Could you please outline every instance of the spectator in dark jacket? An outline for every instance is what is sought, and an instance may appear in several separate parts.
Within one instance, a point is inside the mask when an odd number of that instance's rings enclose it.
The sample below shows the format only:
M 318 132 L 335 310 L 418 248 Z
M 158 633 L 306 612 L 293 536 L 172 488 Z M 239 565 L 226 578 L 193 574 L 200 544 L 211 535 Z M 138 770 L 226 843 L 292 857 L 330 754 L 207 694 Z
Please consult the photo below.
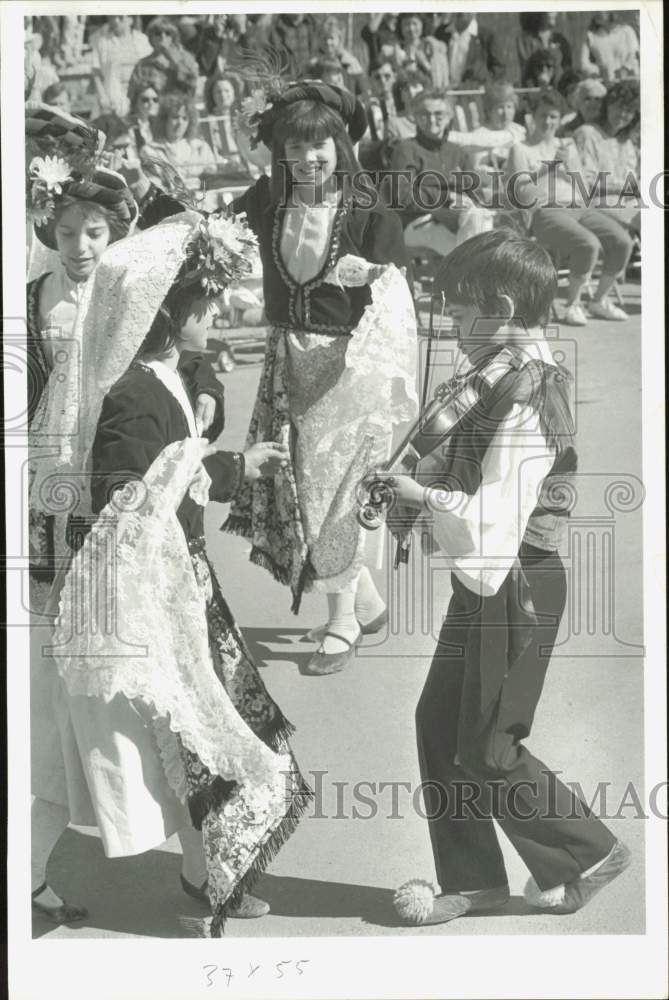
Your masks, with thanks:
M 528 80 L 528 63 L 535 51 L 547 49 L 553 53 L 555 67 L 558 77 L 572 67 L 572 53 L 570 44 L 564 35 L 555 30 L 557 15 L 553 13 L 540 11 L 519 14 L 521 33 L 517 40 L 517 50 L 521 73 L 521 83 L 523 87 L 532 85 Z
M 317 54 L 318 40 L 317 22 L 312 14 L 280 14 L 275 17 L 270 30 L 269 40 L 272 47 L 280 51 L 286 68 L 286 74 L 289 79 L 296 80 L 309 61 Z
M 466 13 L 459 13 L 454 15 L 451 21 L 441 25 L 435 29 L 435 37 L 446 43 L 447 47 L 450 79 L 450 87 L 483 85 L 491 80 L 501 79 L 505 76 L 506 66 L 498 41 L 494 33 L 479 24 L 476 14 Z

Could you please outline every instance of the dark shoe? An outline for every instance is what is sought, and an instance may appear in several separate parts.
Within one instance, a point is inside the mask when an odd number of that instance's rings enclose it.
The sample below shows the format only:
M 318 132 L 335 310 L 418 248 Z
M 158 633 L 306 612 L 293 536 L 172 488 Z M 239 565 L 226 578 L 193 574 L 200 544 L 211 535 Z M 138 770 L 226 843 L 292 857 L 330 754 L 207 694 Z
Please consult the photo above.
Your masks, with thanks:
M 180 877 L 181 884 L 184 892 L 192 898 L 209 905 L 210 902 L 207 890 L 208 888 L 208 880 L 205 880 L 202 886 L 198 887 L 191 883 L 181 874 Z
M 562 914 L 570 914 L 579 910 L 591 900 L 593 896 L 623 872 L 630 865 L 631 857 L 629 849 L 621 841 L 616 841 L 612 851 L 600 865 L 586 877 L 577 879 L 565 885 L 563 898 L 552 903 L 550 895 L 552 890 L 533 895 L 526 888 L 526 897 L 532 905 L 549 913 Z
M 47 887 L 46 881 L 37 889 L 31 893 L 32 909 L 41 915 L 46 917 L 54 923 L 60 925 L 80 922 L 88 917 L 88 912 L 85 908 L 72 905 L 63 900 L 61 904 L 57 906 L 46 905 L 38 902 L 36 898 L 43 893 Z
M 347 664 L 353 656 L 356 648 L 362 640 L 362 632 L 360 632 L 355 640 L 351 641 L 345 637 L 328 630 L 324 634 L 323 638 L 330 636 L 346 643 L 348 648 L 342 652 L 330 654 L 318 651 L 313 654 L 304 670 L 304 674 L 315 675 L 325 675 L 340 672 Z
M 244 894 L 240 902 L 235 908 L 228 911 L 228 917 L 242 919 L 250 919 L 262 917 L 270 912 L 270 905 L 265 901 L 248 893 Z

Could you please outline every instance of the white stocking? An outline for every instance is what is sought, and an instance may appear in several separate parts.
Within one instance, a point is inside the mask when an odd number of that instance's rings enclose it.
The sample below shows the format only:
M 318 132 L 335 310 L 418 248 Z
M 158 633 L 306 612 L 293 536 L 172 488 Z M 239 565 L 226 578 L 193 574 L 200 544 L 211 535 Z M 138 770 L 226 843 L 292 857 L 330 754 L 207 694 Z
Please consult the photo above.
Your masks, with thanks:
M 366 625 L 382 614 L 386 606 L 374 583 L 369 569 L 363 565 L 358 578 L 355 597 L 355 613 L 358 621 L 362 624 Z

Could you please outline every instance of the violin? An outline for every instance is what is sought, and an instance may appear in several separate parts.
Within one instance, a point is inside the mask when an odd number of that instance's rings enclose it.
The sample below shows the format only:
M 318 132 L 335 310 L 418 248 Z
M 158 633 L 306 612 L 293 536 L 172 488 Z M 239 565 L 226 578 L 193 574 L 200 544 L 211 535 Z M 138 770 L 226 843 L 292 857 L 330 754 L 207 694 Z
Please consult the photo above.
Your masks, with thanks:
M 506 347 L 502 349 L 480 366 L 437 386 L 432 399 L 419 415 L 390 458 L 381 468 L 367 474 L 360 484 L 358 522 L 366 530 L 377 530 L 384 522 L 395 497 L 388 479 L 395 473 L 415 476 L 420 462 L 422 472 L 428 471 L 424 461 L 438 448 L 440 453 L 450 434 L 466 413 L 483 400 L 504 375 L 517 366 L 516 358 Z

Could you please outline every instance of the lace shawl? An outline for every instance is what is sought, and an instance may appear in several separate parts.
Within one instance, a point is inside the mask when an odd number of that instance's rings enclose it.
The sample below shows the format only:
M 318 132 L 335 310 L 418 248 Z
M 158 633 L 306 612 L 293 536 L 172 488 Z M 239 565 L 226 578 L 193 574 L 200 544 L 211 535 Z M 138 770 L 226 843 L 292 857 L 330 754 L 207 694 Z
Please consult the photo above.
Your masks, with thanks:
M 241 784 L 249 782 L 260 789 L 276 788 L 290 767 L 289 756 L 272 752 L 243 721 L 217 678 L 211 662 L 205 604 L 194 573 L 185 538 L 176 516 L 177 508 L 200 466 L 205 443 L 195 438 L 167 446 L 156 459 L 142 481 L 132 483 L 117 492 L 102 513 L 74 559 L 61 593 L 53 651 L 59 673 L 71 695 L 96 696 L 108 701 L 118 694 L 141 701 L 159 716 L 212 773 Z
M 39 431 L 31 445 L 42 446 L 39 460 L 35 464 L 29 506 L 46 514 L 67 513 L 84 516 L 92 512 L 88 471 L 91 450 L 104 397 L 132 362 L 185 257 L 186 248 L 199 218 L 198 214 L 190 211 L 177 215 L 150 229 L 113 244 L 105 251 L 84 291 L 72 333 L 71 348 L 62 364 L 54 365 L 47 387 L 48 408 L 40 414 Z

